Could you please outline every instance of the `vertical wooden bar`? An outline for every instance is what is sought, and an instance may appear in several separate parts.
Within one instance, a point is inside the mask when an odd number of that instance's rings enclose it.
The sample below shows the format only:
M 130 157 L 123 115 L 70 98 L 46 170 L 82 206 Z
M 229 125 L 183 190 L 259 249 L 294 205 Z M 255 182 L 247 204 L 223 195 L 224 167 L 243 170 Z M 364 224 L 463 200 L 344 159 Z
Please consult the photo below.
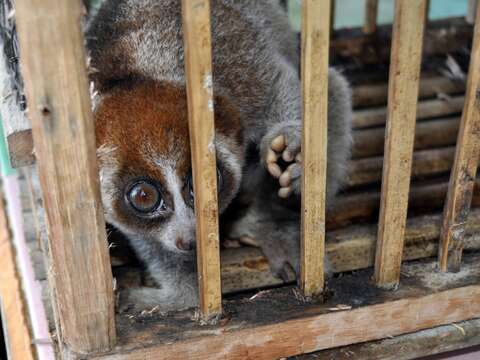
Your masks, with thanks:
M 214 143 L 214 119 L 212 77 L 210 5 L 209 0 L 182 0 L 183 25 L 188 103 L 190 135 L 195 198 L 197 253 L 200 300 L 200 309 L 203 319 L 209 319 L 217 317 L 221 312 L 220 256 L 219 247 L 216 157 Z
M 305 296 L 312 296 L 322 292 L 324 284 L 325 215 L 326 172 L 327 148 L 328 64 L 329 66 L 330 1 L 304 0 L 302 15 L 302 81 L 303 103 L 303 127 L 302 146 L 303 166 L 302 189 L 302 230 L 301 253 L 301 286 Z
M 389 81 L 388 112 L 386 131 L 380 214 L 375 265 L 375 281 L 380 286 L 389 288 L 397 285 L 399 280 L 408 202 L 416 116 L 424 25 L 425 20 L 426 0 L 396 0 L 395 17 L 393 28 L 391 61 Z
M 457 143 L 454 163 L 451 174 L 448 193 L 444 210 L 444 216 L 441 231 L 439 252 L 440 270 L 445 271 L 459 271 L 461 263 L 465 226 L 469 213 L 480 153 L 480 99 L 479 95 L 480 85 L 480 21 L 477 20 L 475 27 L 465 101 Z M 477 19 L 480 19 L 480 4 L 477 8 Z
M 21 56 L 21 61 L 26 90 L 29 116 L 31 121 L 40 179 L 47 219 L 52 279 L 50 286 L 54 289 L 58 311 L 60 340 L 67 351 L 83 354 L 111 349 L 115 341 L 114 305 L 113 284 L 103 212 L 100 197 L 94 130 L 86 68 L 84 41 L 80 25 L 82 13 L 80 1 L 32 0 L 16 0 L 16 10 Z
M 478 0 L 468 0 L 468 4 L 466 17 L 466 21 L 471 24 L 474 24 L 476 20 L 477 9 L 478 5 Z
M 376 32 L 377 26 L 378 4 L 378 0 L 366 0 L 365 7 L 365 19 L 363 31 L 367 34 L 371 34 Z

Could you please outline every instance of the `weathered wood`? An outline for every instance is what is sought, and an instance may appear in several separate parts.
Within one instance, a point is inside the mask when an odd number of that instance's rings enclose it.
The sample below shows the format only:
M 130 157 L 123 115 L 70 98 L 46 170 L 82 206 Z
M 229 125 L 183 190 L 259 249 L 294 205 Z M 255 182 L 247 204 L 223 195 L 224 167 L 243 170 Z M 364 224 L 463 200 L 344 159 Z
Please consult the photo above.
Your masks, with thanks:
M 362 28 L 339 30 L 336 33 L 331 45 L 332 63 L 345 61 L 363 64 L 372 64 L 387 63 L 390 59 L 390 46 L 392 35 L 392 25 L 377 26 L 375 34 L 368 34 L 364 33 Z M 423 54 L 425 58 L 437 55 L 442 55 L 455 52 L 471 45 L 472 33 L 471 25 L 466 22 L 464 18 L 449 18 L 447 19 L 430 21 L 423 40 Z
M 36 358 L 34 350 L 32 346 L 32 338 L 30 333 L 28 316 L 26 310 L 26 305 L 23 294 L 21 280 L 17 271 L 16 264 L 16 258 L 13 246 L 10 240 L 10 230 L 8 224 L 3 198 L 0 202 L 0 304 L 1 316 L 5 331 L 7 351 L 10 357 L 14 359 L 19 359 L 32 360 Z
M 464 103 L 464 97 L 460 95 L 444 99 L 425 100 L 418 103 L 416 118 L 421 119 L 431 118 L 461 113 Z M 359 110 L 354 113 L 353 123 L 353 127 L 357 129 L 383 125 L 386 123 L 388 109 L 385 106 L 380 108 L 372 108 L 364 110 Z
M 419 98 L 423 99 L 435 97 L 442 94 L 445 95 L 460 94 L 465 91 L 465 83 L 444 77 L 440 77 L 436 76 L 432 77 L 421 77 L 419 92 Z M 358 85 L 353 88 L 353 105 L 356 107 L 363 107 L 383 105 L 387 104 L 388 94 L 388 84 L 383 83 L 379 84 Z
M 480 98 L 479 94 L 480 78 L 480 20 L 475 26 L 470 67 L 467 85 L 466 99 L 459 131 L 453 168 L 451 173 L 450 184 L 444 211 L 444 221 L 442 227 L 441 243 L 439 255 L 440 268 L 443 272 L 449 269 L 453 271 L 460 271 L 463 243 L 464 226 L 468 216 L 480 153 Z M 480 4 L 477 9 L 477 20 L 480 13 Z
M 435 261 L 408 264 L 404 266 L 405 283 L 397 292 L 378 290 L 368 282 L 371 272 L 367 271 L 332 279 L 329 284 L 332 291 L 331 297 L 323 304 L 306 303 L 295 297 L 295 289 L 287 288 L 260 292 L 252 297 L 228 301 L 227 305 L 231 315 L 218 326 L 198 326 L 189 321 L 190 312 L 163 317 L 157 315 L 142 317 L 124 315 L 118 320 L 123 324 L 120 341 L 115 353 L 93 357 L 97 359 L 142 359 L 149 358 L 184 359 L 190 358 L 201 359 L 267 359 L 278 358 L 356 343 L 389 337 L 451 323 L 480 317 L 480 302 L 475 300 L 480 296 L 478 257 L 472 256 L 468 262 L 468 268 L 455 278 L 435 271 Z
M 333 208 L 327 215 L 326 225 L 328 230 L 336 229 L 354 223 L 363 223 L 367 221 L 374 222 L 374 217 L 378 218 L 378 214 L 380 201 L 380 192 L 376 190 L 364 190 L 356 192 L 343 194 L 338 197 Z M 429 211 L 442 209 L 448 186 L 448 182 L 435 180 L 422 183 L 413 183 L 409 195 L 409 210 L 415 211 L 415 214 L 424 213 Z M 480 206 L 480 180 L 477 179 L 472 201 L 473 206 Z
M 377 26 L 378 4 L 378 0 L 366 0 L 365 11 L 365 19 L 363 29 L 364 33 L 369 34 L 375 33 Z
M 300 281 L 303 292 L 307 296 L 317 295 L 322 292 L 324 283 L 325 207 L 327 156 L 327 133 L 328 79 L 330 24 L 330 1 L 323 1 L 305 0 L 302 5 L 302 85 L 303 107 L 303 125 L 302 148 L 303 165 L 302 188 L 302 211 L 301 270 Z
M 294 282 L 296 278 L 280 279 L 274 276 L 266 259 L 260 249 L 249 247 L 235 249 L 226 249 L 222 251 L 222 289 L 225 294 L 260 288 L 266 288 Z M 375 224 L 361 225 L 356 224 L 345 228 L 326 232 L 326 255 L 335 273 L 355 271 L 373 266 L 375 258 L 376 234 L 377 228 Z M 435 256 L 438 251 L 438 243 L 441 221 L 441 212 L 436 214 L 413 217 L 408 220 L 405 235 L 405 248 L 403 254 L 403 260 L 413 260 Z M 476 209 L 472 212 L 467 224 L 466 237 L 466 248 L 471 251 L 480 249 L 480 210 Z M 477 202 L 480 202 L 480 196 L 477 196 Z
M 408 197 L 412 159 L 421 58 L 423 29 L 424 25 L 426 4 L 425 0 L 406 1 L 400 0 L 395 3 L 395 16 L 392 39 L 392 52 L 389 85 L 388 116 L 386 132 L 379 225 L 375 269 L 375 280 L 378 286 L 391 287 L 396 286 L 400 276 L 401 256 L 403 249 L 404 231 L 407 213 Z
M 53 0 L 17 0 L 16 5 L 17 24 L 19 35 L 22 67 L 26 88 L 29 116 L 31 121 L 43 196 L 48 222 L 49 248 L 51 257 L 52 287 L 58 303 L 59 333 L 66 350 L 78 353 L 107 350 L 115 343 L 115 328 L 113 286 L 99 187 L 94 132 L 82 32 L 80 26 L 81 2 L 57 2 Z M 52 48 L 58 55 L 52 57 Z
M 469 348 L 480 344 L 480 319 L 475 319 L 471 320 L 442 326 L 409 334 L 394 337 L 386 339 L 343 347 L 336 349 L 326 350 L 296 357 L 295 360 L 308 360 L 317 359 L 340 360 L 407 360 L 421 358 L 431 355 L 440 354 L 457 350 Z
M 214 127 L 213 86 L 211 52 L 211 38 L 210 5 L 209 0 L 182 0 L 182 7 L 186 73 L 189 121 L 195 200 L 197 252 L 197 261 L 200 298 L 200 310 L 203 318 L 208 320 L 217 317 L 221 312 L 221 296 L 219 234 L 217 193 L 217 177 L 216 158 L 214 148 L 214 141 L 215 131 Z
M 455 151 L 455 147 L 447 147 L 443 148 L 422 150 L 414 152 L 411 173 L 412 178 L 419 178 L 442 174 L 449 172 L 453 163 Z M 348 178 L 347 185 L 350 187 L 356 187 L 370 184 L 378 182 L 382 179 L 382 173 L 383 157 L 364 158 L 351 161 L 348 167 Z
M 474 24 L 476 19 L 476 15 L 477 9 L 478 0 L 468 0 L 468 5 L 466 17 L 466 21 L 470 24 Z
M 460 121 L 459 117 L 445 118 L 435 120 L 417 122 L 415 131 L 414 150 L 423 150 L 431 148 L 435 148 L 455 145 Z M 379 126 L 378 128 L 354 130 L 353 135 L 353 140 L 352 156 L 354 159 L 382 155 L 384 150 L 384 144 L 385 128 Z

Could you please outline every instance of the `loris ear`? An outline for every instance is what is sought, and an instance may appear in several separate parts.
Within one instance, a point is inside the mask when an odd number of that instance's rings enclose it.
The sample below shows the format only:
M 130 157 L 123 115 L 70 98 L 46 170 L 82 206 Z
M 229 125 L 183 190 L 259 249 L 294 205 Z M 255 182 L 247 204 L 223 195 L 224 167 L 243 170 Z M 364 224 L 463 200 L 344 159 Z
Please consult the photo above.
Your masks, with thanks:
M 221 134 L 226 137 L 231 139 L 235 139 L 238 145 L 243 146 L 243 127 L 241 119 L 240 114 L 230 100 L 224 96 L 218 95 L 214 97 L 215 125 L 217 133 Z

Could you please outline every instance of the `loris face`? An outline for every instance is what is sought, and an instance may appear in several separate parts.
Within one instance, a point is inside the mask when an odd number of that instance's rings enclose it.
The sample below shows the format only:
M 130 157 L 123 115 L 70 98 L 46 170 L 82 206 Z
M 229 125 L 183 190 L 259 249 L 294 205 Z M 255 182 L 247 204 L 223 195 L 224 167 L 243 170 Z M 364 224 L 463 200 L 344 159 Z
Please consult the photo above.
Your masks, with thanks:
M 169 251 L 188 256 L 193 255 L 195 246 L 195 231 L 194 194 L 192 176 L 186 94 L 184 90 L 171 84 L 163 84 L 149 81 L 121 85 L 101 95 L 94 111 L 102 197 L 107 221 L 125 233 L 145 255 L 155 256 L 155 252 Z M 223 211 L 239 190 L 244 154 L 241 126 L 237 114 L 224 99 L 215 99 L 216 140 L 219 210 Z

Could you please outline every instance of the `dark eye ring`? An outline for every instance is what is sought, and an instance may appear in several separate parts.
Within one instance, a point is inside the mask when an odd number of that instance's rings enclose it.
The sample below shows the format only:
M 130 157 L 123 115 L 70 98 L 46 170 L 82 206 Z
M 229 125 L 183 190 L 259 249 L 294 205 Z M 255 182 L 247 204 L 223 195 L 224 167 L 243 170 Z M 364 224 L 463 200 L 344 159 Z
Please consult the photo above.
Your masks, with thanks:
M 128 203 L 136 212 L 144 215 L 166 210 L 166 206 L 159 189 L 157 184 L 152 181 L 146 180 L 139 180 L 132 184 L 128 189 L 126 193 L 126 199 Z

